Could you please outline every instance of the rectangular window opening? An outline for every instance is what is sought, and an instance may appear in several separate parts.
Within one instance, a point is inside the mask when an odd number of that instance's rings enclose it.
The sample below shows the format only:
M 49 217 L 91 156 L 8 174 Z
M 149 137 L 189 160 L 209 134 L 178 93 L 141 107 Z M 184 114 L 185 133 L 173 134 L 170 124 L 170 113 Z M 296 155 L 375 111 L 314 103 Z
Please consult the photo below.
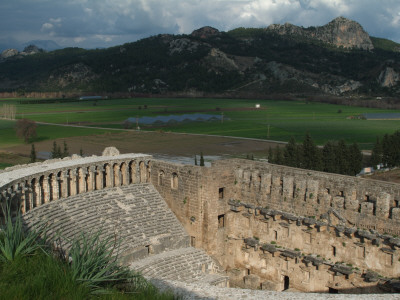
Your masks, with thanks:
M 334 246 L 332 246 L 332 252 L 333 256 L 337 257 L 336 256 L 336 247 Z
M 225 215 L 223 214 L 224 215 L 219 215 L 218 218 L 218 228 L 224 228 L 225 226 Z
M 196 240 L 194 236 L 191 236 L 191 242 L 190 243 L 192 247 L 195 247 L 196 245 Z
M 219 199 L 223 199 L 224 197 L 224 188 L 219 188 Z

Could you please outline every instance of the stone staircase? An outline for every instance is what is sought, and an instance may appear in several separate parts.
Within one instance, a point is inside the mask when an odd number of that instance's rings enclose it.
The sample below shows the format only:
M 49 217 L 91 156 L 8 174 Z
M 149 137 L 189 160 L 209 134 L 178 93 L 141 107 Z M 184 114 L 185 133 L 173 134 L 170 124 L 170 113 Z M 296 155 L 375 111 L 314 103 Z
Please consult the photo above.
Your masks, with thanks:
M 139 272 L 144 276 L 148 278 L 156 278 L 166 280 L 190 282 L 200 282 L 208 284 L 226 286 L 228 277 L 217 275 L 222 273 L 222 268 L 210 257 L 202 249 L 198 249 L 191 247 L 186 247 L 165 252 L 155 255 L 150 256 L 142 260 L 133 262 L 129 267 Z

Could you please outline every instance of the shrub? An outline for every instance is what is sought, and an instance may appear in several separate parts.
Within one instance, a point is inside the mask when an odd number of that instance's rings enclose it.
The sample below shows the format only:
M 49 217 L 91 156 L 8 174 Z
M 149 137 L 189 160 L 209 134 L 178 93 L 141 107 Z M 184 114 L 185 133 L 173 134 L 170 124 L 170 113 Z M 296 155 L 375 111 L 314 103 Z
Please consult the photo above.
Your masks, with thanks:
M 71 247 L 68 252 L 68 256 L 64 257 L 65 260 L 70 262 L 72 273 L 75 280 L 84 284 L 93 292 L 100 293 L 104 291 L 103 289 L 105 286 L 128 282 L 128 278 L 134 278 L 135 276 L 130 270 L 119 265 L 118 260 L 118 253 L 113 252 L 119 248 L 112 236 L 105 238 L 101 237 L 101 230 L 93 234 L 86 234 L 82 232 L 78 238 L 72 241 Z
M 43 249 L 44 243 L 38 243 L 40 235 L 44 233 L 44 226 L 40 226 L 39 229 L 26 231 L 24 230 L 22 222 L 20 213 L 18 213 L 14 221 L 12 220 L 10 208 L 8 204 L 6 208 L 3 212 L 5 219 L 5 224 L 0 232 L 0 262 L 12 261 L 20 257 L 31 255 L 39 249 Z

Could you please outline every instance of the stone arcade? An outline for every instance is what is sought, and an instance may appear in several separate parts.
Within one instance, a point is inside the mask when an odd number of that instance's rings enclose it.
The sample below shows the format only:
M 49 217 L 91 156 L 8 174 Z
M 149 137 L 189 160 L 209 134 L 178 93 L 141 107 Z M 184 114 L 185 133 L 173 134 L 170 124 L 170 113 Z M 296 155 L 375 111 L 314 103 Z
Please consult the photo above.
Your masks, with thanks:
M 303 170 L 247 160 L 233 159 L 214 162 L 210 168 L 177 164 L 153 159 L 150 155 L 136 154 L 120 154 L 109 149 L 100 156 L 67 158 L 8 168 L 0 173 L 0 198 L 2 205 L 11 200 L 14 209 L 20 209 L 27 227 L 32 227 L 44 222 L 51 227 L 50 235 L 60 231 L 67 240 L 82 231 L 92 231 L 101 228 L 104 235 L 116 235 L 121 241 L 121 252 L 124 263 L 141 272 L 159 286 L 171 288 L 183 295 L 218 296 L 222 299 L 246 297 L 261 298 L 272 295 L 279 298 L 282 294 L 255 290 L 290 291 L 329 293 L 378 293 L 398 291 L 400 270 L 400 238 L 400 185 L 345 176 Z M 250 290 L 227 289 L 227 286 L 254 289 Z M 398 296 L 385 294 L 385 298 Z

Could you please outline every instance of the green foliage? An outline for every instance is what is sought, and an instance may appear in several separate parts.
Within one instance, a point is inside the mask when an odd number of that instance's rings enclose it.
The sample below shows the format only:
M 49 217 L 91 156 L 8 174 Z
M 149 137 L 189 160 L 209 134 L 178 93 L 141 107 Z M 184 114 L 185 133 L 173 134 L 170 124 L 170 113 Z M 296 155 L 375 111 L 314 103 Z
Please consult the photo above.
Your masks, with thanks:
M 101 236 L 101 230 L 93 234 L 85 234 L 82 232 L 78 238 L 72 241 L 72 245 L 68 252 L 68 256 L 63 259 L 72 261 L 70 265 L 72 273 L 72 278 L 88 287 L 93 292 L 104 292 L 103 288 L 110 284 L 114 285 L 120 283 L 127 282 L 129 278 L 134 276 L 129 270 L 119 265 L 118 256 L 114 251 L 117 251 L 118 245 L 112 236 L 105 238 Z
M 382 163 L 383 149 L 382 145 L 380 141 L 379 137 L 377 137 L 371 153 L 370 160 L 370 164 L 374 167 L 375 167 L 381 163 Z
M 40 226 L 39 229 L 26 231 L 24 230 L 20 213 L 16 215 L 14 222 L 11 215 L 11 210 L 8 204 L 3 212 L 5 219 L 5 224 L 0 232 L 0 262 L 13 261 L 21 257 L 31 255 L 43 247 L 43 243 L 38 242 L 39 237 L 44 234 L 44 226 Z
M 90 295 L 88 289 L 74 280 L 68 265 L 55 259 L 52 255 L 40 251 L 34 253 L 30 256 L 21 257 L 11 262 L 0 264 L 0 299 L 19 299 L 23 300 L 38 299 L 88 299 Z
M 16 133 L 19 138 L 21 138 L 27 143 L 36 137 L 37 133 L 36 132 L 36 122 L 32 120 L 26 119 L 18 119 L 16 123 Z
M 203 154 L 201 151 L 200 158 L 200 166 L 205 166 L 205 164 Z
M 396 131 L 396 132 L 390 135 L 389 134 L 385 134 L 382 140 L 382 162 L 385 166 L 390 167 L 400 166 L 400 131 Z M 378 147 L 380 146 L 375 145 L 374 148 Z
M 374 37 L 370 37 L 373 44 L 375 48 L 381 49 L 386 51 L 390 51 L 397 52 L 400 50 L 400 44 L 397 43 L 393 41 L 387 39 Z
M 33 143 L 31 147 L 30 158 L 30 162 L 32 163 L 36 162 L 36 153 L 35 146 Z

